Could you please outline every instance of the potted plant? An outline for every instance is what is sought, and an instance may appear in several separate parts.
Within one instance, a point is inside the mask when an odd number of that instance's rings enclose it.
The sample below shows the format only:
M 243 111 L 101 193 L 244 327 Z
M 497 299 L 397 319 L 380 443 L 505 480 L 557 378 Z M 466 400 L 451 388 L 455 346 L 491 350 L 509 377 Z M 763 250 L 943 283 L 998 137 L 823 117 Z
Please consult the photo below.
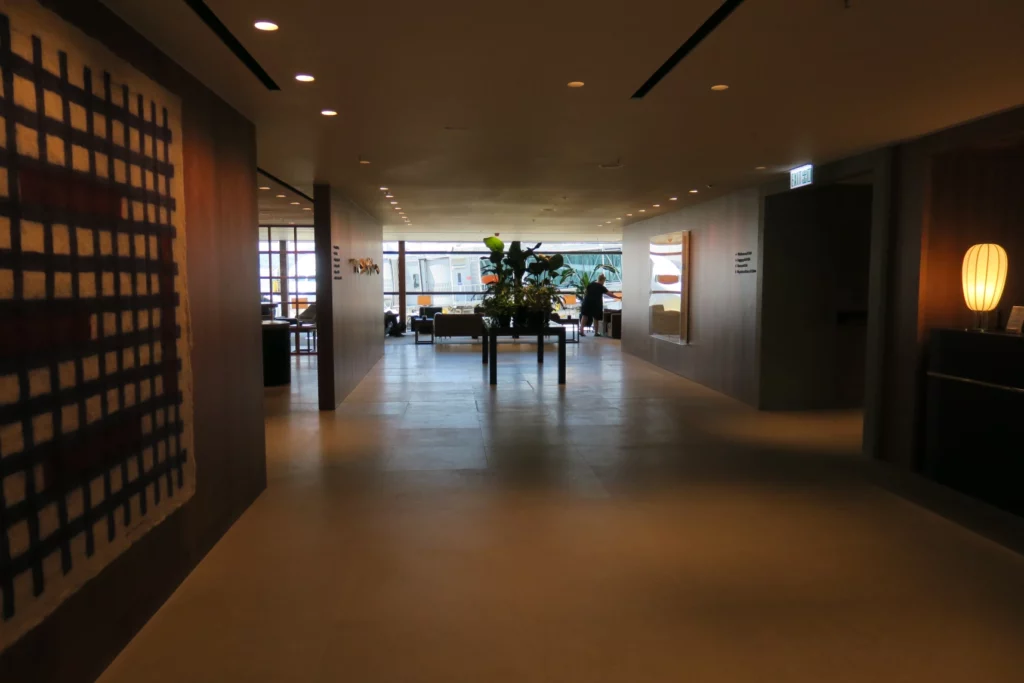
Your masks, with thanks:
M 612 275 L 618 275 L 619 271 L 616 267 L 606 264 L 599 264 L 594 266 L 591 271 L 581 271 L 571 268 L 564 268 L 561 274 L 563 283 L 568 282 L 574 287 L 577 297 L 581 302 L 585 297 L 587 288 L 592 282 L 596 281 L 602 270 Z
M 541 242 L 531 248 L 523 249 L 519 241 L 510 242 L 507 252 L 504 243 L 496 235 L 483 240 L 490 252 L 483 270 L 488 285 L 482 308 L 488 316 L 497 319 L 500 326 L 506 326 L 509 316 L 513 317 L 514 325 L 521 328 L 542 326 L 548 320 L 553 306 L 561 301 L 555 281 L 563 282 L 564 257 L 560 254 L 544 255 L 535 253 Z

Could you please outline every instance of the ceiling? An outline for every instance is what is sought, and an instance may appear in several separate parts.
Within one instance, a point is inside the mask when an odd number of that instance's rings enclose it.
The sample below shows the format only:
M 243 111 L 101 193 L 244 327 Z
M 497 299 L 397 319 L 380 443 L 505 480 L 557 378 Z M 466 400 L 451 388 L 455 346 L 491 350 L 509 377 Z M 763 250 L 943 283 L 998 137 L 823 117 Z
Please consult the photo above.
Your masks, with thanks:
M 286 226 L 290 225 L 313 226 L 313 203 L 305 193 L 296 192 L 296 189 L 260 173 L 258 186 L 259 208 L 259 224 L 266 225 Z
M 103 0 L 112 9 L 257 124 L 259 166 L 311 196 L 314 181 L 337 186 L 383 222 L 388 238 L 469 238 L 499 232 L 508 237 L 615 240 L 629 223 L 764 181 L 802 163 L 822 163 L 1024 104 L 1024 1 L 999 0 L 747 0 L 641 101 L 630 96 L 719 6 L 722 0 L 557 0 L 491 3 L 474 0 L 394 0 L 384 3 L 307 0 L 206 0 L 211 9 L 282 88 L 269 92 L 182 0 Z M 380 188 L 389 187 L 412 224 L 405 225 Z M 272 19 L 281 29 L 271 33 L 254 30 L 254 21 Z M 313 84 L 294 81 L 296 73 L 314 74 Z M 323 108 L 338 110 L 338 117 L 320 116 Z M 573 80 L 585 81 L 583 88 L 565 87 Z M 714 84 L 729 84 L 727 91 L 711 91 Z M 260 209 L 275 211 L 267 196 Z

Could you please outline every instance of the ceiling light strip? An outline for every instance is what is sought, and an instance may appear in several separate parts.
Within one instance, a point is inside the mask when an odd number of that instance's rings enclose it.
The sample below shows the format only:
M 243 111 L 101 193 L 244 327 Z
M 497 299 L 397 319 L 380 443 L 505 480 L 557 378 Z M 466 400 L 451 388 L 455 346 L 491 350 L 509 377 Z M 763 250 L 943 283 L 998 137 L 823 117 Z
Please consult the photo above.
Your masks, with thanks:
M 207 5 L 203 0 L 185 0 L 185 2 L 225 45 L 263 84 L 269 90 L 279 92 L 280 88 L 271 77 Z
M 725 0 L 719 8 L 700 26 L 662 66 L 658 68 L 638 90 L 632 95 L 632 99 L 642 99 L 670 72 L 704 40 L 734 11 L 743 4 L 744 0 Z

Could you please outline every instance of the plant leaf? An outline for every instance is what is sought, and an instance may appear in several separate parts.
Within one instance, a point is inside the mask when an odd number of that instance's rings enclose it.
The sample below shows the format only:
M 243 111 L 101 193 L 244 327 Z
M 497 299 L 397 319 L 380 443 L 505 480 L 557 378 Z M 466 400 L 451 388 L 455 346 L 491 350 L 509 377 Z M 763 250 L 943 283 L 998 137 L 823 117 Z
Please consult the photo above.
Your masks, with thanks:
M 496 236 L 491 236 L 483 239 L 485 245 L 491 252 L 504 252 L 504 242 Z
M 562 254 L 553 254 L 548 260 L 548 265 L 549 269 L 553 271 L 561 268 L 564 264 L 564 258 Z

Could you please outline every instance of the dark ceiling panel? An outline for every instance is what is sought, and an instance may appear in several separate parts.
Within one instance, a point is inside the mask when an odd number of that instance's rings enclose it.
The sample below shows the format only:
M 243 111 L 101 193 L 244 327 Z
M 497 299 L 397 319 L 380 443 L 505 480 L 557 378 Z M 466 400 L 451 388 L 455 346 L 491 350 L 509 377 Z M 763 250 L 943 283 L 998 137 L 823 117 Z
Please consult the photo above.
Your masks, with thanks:
M 185 0 L 185 2 L 231 51 L 264 85 L 268 90 L 279 91 L 280 87 L 222 22 L 203 0 Z
M 681 46 L 662 66 L 658 68 L 638 90 L 632 95 L 632 99 L 641 99 L 651 90 L 676 66 L 720 25 L 726 18 L 746 0 L 726 0 Z

